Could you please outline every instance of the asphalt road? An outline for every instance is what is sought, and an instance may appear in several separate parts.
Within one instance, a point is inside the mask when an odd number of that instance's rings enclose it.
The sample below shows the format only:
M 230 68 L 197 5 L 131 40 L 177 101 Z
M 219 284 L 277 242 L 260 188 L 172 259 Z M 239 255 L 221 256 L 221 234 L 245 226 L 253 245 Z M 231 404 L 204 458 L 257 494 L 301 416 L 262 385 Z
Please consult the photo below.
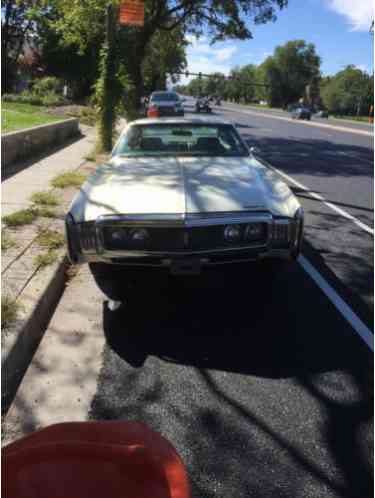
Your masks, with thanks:
M 342 315 L 298 263 L 273 276 L 258 268 L 238 268 L 234 275 L 222 270 L 215 272 L 206 279 L 173 281 L 156 295 L 145 294 L 143 301 L 113 313 L 103 304 L 103 329 L 107 340 L 97 391 L 91 406 L 90 417 L 96 419 L 123 419 L 142 420 L 163 434 L 174 444 L 188 466 L 195 498 L 224 497 L 371 497 L 372 439 L 372 353 Z M 221 109 L 215 112 L 237 123 L 240 132 L 250 144 L 261 147 L 260 156 L 372 227 L 372 148 L 370 138 L 273 120 Z M 296 190 L 307 213 L 304 255 L 367 325 L 371 327 L 372 275 L 372 236 L 304 192 Z
M 372 496 L 373 436 L 373 365 L 371 351 L 350 323 L 342 307 L 336 306 L 300 262 L 287 266 L 281 266 L 276 274 L 256 265 L 221 268 L 203 276 L 171 280 L 156 293 L 146 289 L 142 299 L 114 312 L 109 310 L 106 302 L 96 307 L 88 304 L 97 302 L 99 293 L 92 281 L 84 286 L 74 279 L 69 286 L 69 312 L 81 310 L 74 322 L 74 333 L 87 332 L 88 320 L 95 324 L 95 334 L 101 327 L 106 340 L 94 396 L 90 395 L 87 418 L 103 420 L 141 420 L 168 438 L 183 458 L 191 479 L 194 498 L 367 498 Z M 372 145 L 369 137 L 323 129 L 220 109 L 218 113 L 237 123 L 240 132 L 250 144 L 261 147 L 260 156 L 288 176 L 311 190 L 295 189 L 306 211 L 306 237 L 302 254 L 322 278 L 362 321 L 365 327 L 371 328 L 373 266 L 371 234 L 310 194 L 312 190 L 357 219 L 365 226 L 373 227 L 372 198 Z
M 373 132 L 374 126 L 372 123 L 362 122 L 351 120 L 335 118 L 331 117 L 327 118 L 320 118 L 313 115 L 312 118 L 312 122 L 319 123 L 324 125 L 328 124 L 333 126 L 337 126 L 346 128 L 355 129 L 366 131 Z M 245 106 L 238 104 L 229 103 L 229 104 L 224 103 L 225 107 L 236 109 L 245 109 L 254 113 L 270 115 L 271 116 L 290 117 L 290 113 L 286 111 L 275 109 L 271 109 L 267 108 L 263 109 L 258 107 L 250 106 Z

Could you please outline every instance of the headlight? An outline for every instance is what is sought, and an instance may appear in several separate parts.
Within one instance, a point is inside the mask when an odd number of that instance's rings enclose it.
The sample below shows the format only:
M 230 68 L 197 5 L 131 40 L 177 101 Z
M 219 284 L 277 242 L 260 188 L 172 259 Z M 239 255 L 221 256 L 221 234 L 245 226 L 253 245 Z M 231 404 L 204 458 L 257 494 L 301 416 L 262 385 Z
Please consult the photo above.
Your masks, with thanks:
M 141 243 L 145 243 L 148 239 L 149 237 L 149 233 L 146 229 L 142 228 L 137 228 L 139 229 L 133 229 L 130 233 L 130 240 L 135 243 L 137 244 Z
M 241 229 L 239 225 L 229 225 L 224 228 L 224 237 L 226 241 L 231 242 L 236 242 L 240 240 L 241 236 Z
M 248 240 L 257 240 L 261 238 L 263 234 L 263 229 L 262 224 L 258 223 L 247 224 L 245 231 L 245 238 Z
M 121 228 L 122 229 L 116 229 L 110 232 L 110 236 L 113 241 L 118 242 L 126 240 L 127 236 L 126 230 Z

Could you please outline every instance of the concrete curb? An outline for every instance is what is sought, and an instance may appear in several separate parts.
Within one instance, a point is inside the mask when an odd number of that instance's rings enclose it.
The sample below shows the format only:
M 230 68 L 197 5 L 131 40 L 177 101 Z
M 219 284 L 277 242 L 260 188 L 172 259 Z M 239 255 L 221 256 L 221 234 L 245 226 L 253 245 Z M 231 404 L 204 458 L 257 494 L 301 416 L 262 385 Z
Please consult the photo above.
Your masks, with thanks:
M 71 266 L 63 249 L 58 260 L 52 267 L 47 267 L 39 271 L 26 288 L 22 295 L 22 300 L 26 308 L 24 316 L 17 322 L 15 326 L 7 332 L 2 331 L 2 363 L 1 367 L 2 379 L 2 415 L 6 414 L 16 394 L 17 390 L 39 344 L 64 290 L 67 279 L 67 269 Z
M 45 150 L 52 145 L 62 144 L 71 138 L 80 135 L 79 122 L 78 118 L 69 118 L 64 120 L 7 133 L 2 135 L 1 146 L 1 164 L 3 171 L 12 164 L 18 161 L 30 158 Z

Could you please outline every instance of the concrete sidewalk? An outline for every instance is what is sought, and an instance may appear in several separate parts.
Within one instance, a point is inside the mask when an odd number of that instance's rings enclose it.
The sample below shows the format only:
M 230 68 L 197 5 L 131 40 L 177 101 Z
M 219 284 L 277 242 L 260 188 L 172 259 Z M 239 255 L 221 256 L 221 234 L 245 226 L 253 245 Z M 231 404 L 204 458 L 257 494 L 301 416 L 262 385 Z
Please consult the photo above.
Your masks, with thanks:
M 2 182 L 2 190 L 1 203 L 2 217 L 16 211 L 30 206 L 30 197 L 34 192 L 43 190 L 50 189 L 50 181 L 57 175 L 65 171 L 78 168 L 88 154 L 94 149 L 96 141 L 96 128 L 80 126 L 81 130 L 83 134 L 82 138 L 52 154 L 27 166 L 22 169 L 23 164 L 15 166 L 15 174 Z
M 32 203 L 30 198 L 33 193 L 40 191 L 55 191 L 60 203 L 55 209 L 55 217 L 51 218 L 40 216 L 30 224 L 14 227 L 6 227 L 2 223 L 2 235 L 5 241 L 10 240 L 12 245 L 6 249 L 2 247 L 1 269 L 2 300 L 11 299 L 13 309 L 18 308 L 16 318 L 10 322 L 2 333 L 2 409 L 4 414 L 11 403 L 20 382 L 30 362 L 64 288 L 66 277 L 65 273 L 67 267 L 64 244 L 59 243 L 52 253 L 50 262 L 44 265 L 37 257 L 46 257 L 50 251 L 39 243 L 39 234 L 48 230 L 60 237 L 64 232 L 64 215 L 73 197 L 77 191 L 77 187 L 70 187 L 60 191 L 51 187 L 50 183 L 53 178 L 64 172 L 78 169 L 87 175 L 96 168 L 95 162 L 89 162 L 84 158 L 94 149 L 96 141 L 96 128 L 82 127 L 83 137 L 77 141 L 39 160 L 16 165 L 14 174 L 2 182 L 2 216 L 13 213 L 21 209 L 31 207 Z

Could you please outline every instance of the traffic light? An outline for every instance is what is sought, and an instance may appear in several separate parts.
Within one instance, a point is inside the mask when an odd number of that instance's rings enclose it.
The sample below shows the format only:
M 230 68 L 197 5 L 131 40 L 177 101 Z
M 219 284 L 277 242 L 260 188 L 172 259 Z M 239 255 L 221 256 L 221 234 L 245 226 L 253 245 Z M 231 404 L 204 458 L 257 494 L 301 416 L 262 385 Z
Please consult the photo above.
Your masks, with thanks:
M 202 78 L 202 74 L 203 73 L 199 72 L 198 77 L 201 81 Z
M 188 78 L 189 76 L 189 71 L 186 71 L 185 73 L 185 77 Z

